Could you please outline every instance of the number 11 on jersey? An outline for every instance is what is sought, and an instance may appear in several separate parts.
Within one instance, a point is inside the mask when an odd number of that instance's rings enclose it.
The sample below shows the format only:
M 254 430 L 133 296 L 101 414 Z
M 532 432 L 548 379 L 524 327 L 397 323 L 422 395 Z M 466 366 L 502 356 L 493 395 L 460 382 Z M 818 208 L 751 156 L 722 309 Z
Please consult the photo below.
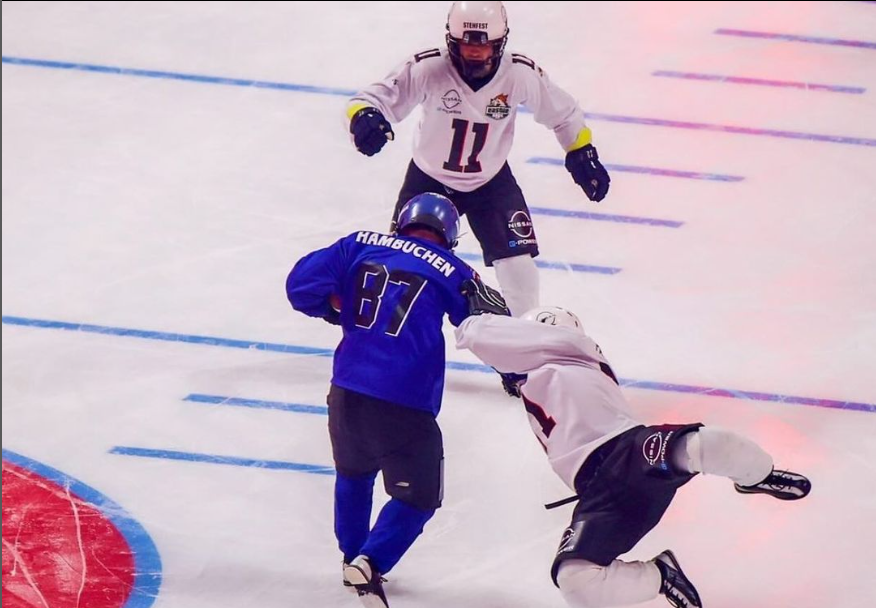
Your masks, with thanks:
M 451 127 L 453 132 L 450 154 L 448 159 L 443 165 L 444 170 L 463 173 L 478 173 L 482 171 L 478 158 L 485 145 L 489 127 L 489 123 L 473 123 L 460 119 L 453 119 Z M 471 152 L 464 167 L 461 163 L 470 123 L 474 138 Z

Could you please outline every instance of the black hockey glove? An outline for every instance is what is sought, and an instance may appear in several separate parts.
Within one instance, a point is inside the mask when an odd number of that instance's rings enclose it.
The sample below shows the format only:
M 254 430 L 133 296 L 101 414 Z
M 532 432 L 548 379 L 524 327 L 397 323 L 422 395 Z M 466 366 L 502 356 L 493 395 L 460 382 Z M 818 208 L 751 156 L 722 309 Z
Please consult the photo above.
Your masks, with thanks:
M 329 306 L 329 311 L 322 317 L 324 321 L 332 325 L 341 326 L 341 319 L 340 312 L 330 307 Z
M 326 300 L 325 311 L 321 318 L 328 323 L 332 325 L 341 326 L 340 299 L 337 295 L 333 294 Z
M 486 285 L 477 274 L 473 279 L 469 279 L 463 282 L 461 288 L 461 292 L 467 299 L 469 307 L 469 311 L 470 315 L 493 314 L 507 316 L 511 314 L 503 297 L 498 291 Z
M 350 125 L 350 130 L 353 135 L 356 149 L 367 156 L 372 156 L 380 151 L 387 141 L 394 139 L 394 133 L 390 124 L 379 110 L 373 107 L 367 107 L 358 111 L 352 118 Z
M 596 148 L 588 144 L 583 147 L 566 153 L 565 166 L 572 176 L 574 180 L 584 191 L 588 198 L 592 201 L 598 202 L 604 199 L 609 189 L 610 178 L 606 170 L 599 160 Z
M 527 379 L 527 374 L 507 373 L 502 373 L 497 370 L 502 380 L 502 384 L 503 388 L 510 397 L 522 398 L 521 386 Z

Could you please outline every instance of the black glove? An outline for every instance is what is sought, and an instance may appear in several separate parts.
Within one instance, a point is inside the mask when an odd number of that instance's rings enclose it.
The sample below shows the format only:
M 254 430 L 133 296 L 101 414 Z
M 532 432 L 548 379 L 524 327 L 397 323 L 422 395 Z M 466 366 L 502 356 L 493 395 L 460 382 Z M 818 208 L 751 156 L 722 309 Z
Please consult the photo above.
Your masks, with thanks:
M 463 282 L 461 288 L 461 292 L 467 299 L 469 306 L 469 311 L 470 315 L 480 315 L 485 313 L 508 316 L 511 314 L 503 297 L 498 291 L 486 285 L 477 274 L 473 279 L 469 279 Z
M 356 148 L 367 156 L 372 156 L 380 151 L 387 141 L 394 139 L 394 133 L 390 124 L 379 110 L 373 107 L 367 107 L 358 111 L 352 118 L 350 125 L 350 130 L 353 135 Z
M 565 166 L 572 176 L 574 180 L 584 191 L 588 198 L 592 201 L 598 202 L 605 198 L 609 188 L 610 178 L 607 171 L 599 161 L 597 151 L 590 143 L 583 147 L 566 153 Z
M 330 307 L 329 306 L 329 311 L 322 317 L 326 322 L 332 325 L 341 326 L 341 321 L 340 312 Z
M 503 388 L 510 397 L 522 398 L 521 386 L 528 378 L 527 374 L 508 373 L 502 373 L 497 370 L 502 380 L 502 384 Z
M 324 313 L 321 318 L 329 324 L 339 326 L 341 325 L 340 301 L 336 295 L 331 295 L 327 300 L 324 309 Z

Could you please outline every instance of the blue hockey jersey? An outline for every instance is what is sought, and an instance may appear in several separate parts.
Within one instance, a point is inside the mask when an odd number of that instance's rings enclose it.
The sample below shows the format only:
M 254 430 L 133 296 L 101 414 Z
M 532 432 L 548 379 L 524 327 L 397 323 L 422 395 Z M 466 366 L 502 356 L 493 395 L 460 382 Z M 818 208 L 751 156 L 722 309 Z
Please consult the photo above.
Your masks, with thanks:
M 442 329 L 444 315 L 448 314 L 452 324 L 457 327 L 468 315 L 467 300 L 459 293 L 462 282 L 473 277 L 474 270 L 440 245 L 419 238 L 395 236 L 363 231 L 349 235 L 326 248 L 312 252 L 297 262 L 286 280 L 287 296 L 294 309 L 314 317 L 324 317 L 331 313 L 329 298 L 333 293 L 340 296 L 343 337 L 335 353 L 332 383 L 337 386 L 401 405 L 439 414 L 443 390 L 445 367 L 445 345 Z

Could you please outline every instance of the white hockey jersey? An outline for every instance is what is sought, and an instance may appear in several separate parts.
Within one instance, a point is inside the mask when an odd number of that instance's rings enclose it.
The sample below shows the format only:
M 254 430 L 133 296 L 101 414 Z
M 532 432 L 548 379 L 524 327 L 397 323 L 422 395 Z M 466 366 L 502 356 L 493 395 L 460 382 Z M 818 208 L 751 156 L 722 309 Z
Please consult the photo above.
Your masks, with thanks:
M 455 331 L 458 348 L 468 349 L 484 362 L 500 371 L 529 374 L 522 388 L 524 402 L 532 429 L 544 447 L 551 465 L 557 475 L 574 491 L 574 478 L 588 456 L 597 448 L 616 436 L 641 424 L 628 413 L 626 401 L 619 387 L 601 368 L 600 363 L 608 365 L 597 344 L 585 334 L 569 328 L 551 326 L 517 318 L 485 314 L 467 318 Z
M 420 169 L 452 190 L 469 192 L 483 185 L 495 176 L 507 160 L 513 139 L 518 106 L 523 105 L 534 112 L 535 120 L 553 130 L 564 151 L 572 146 L 585 125 L 583 112 L 572 96 L 552 83 L 546 73 L 531 60 L 522 55 L 505 52 L 493 80 L 474 92 L 459 75 L 446 49 L 435 49 L 416 54 L 383 80 L 366 88 L 351 99 L 347 108 L 363 104 L 378 108 L 391 123 L 401 122 L 418 106 L 422 106 L 422 115 L 414 141 L 413 160 Z

